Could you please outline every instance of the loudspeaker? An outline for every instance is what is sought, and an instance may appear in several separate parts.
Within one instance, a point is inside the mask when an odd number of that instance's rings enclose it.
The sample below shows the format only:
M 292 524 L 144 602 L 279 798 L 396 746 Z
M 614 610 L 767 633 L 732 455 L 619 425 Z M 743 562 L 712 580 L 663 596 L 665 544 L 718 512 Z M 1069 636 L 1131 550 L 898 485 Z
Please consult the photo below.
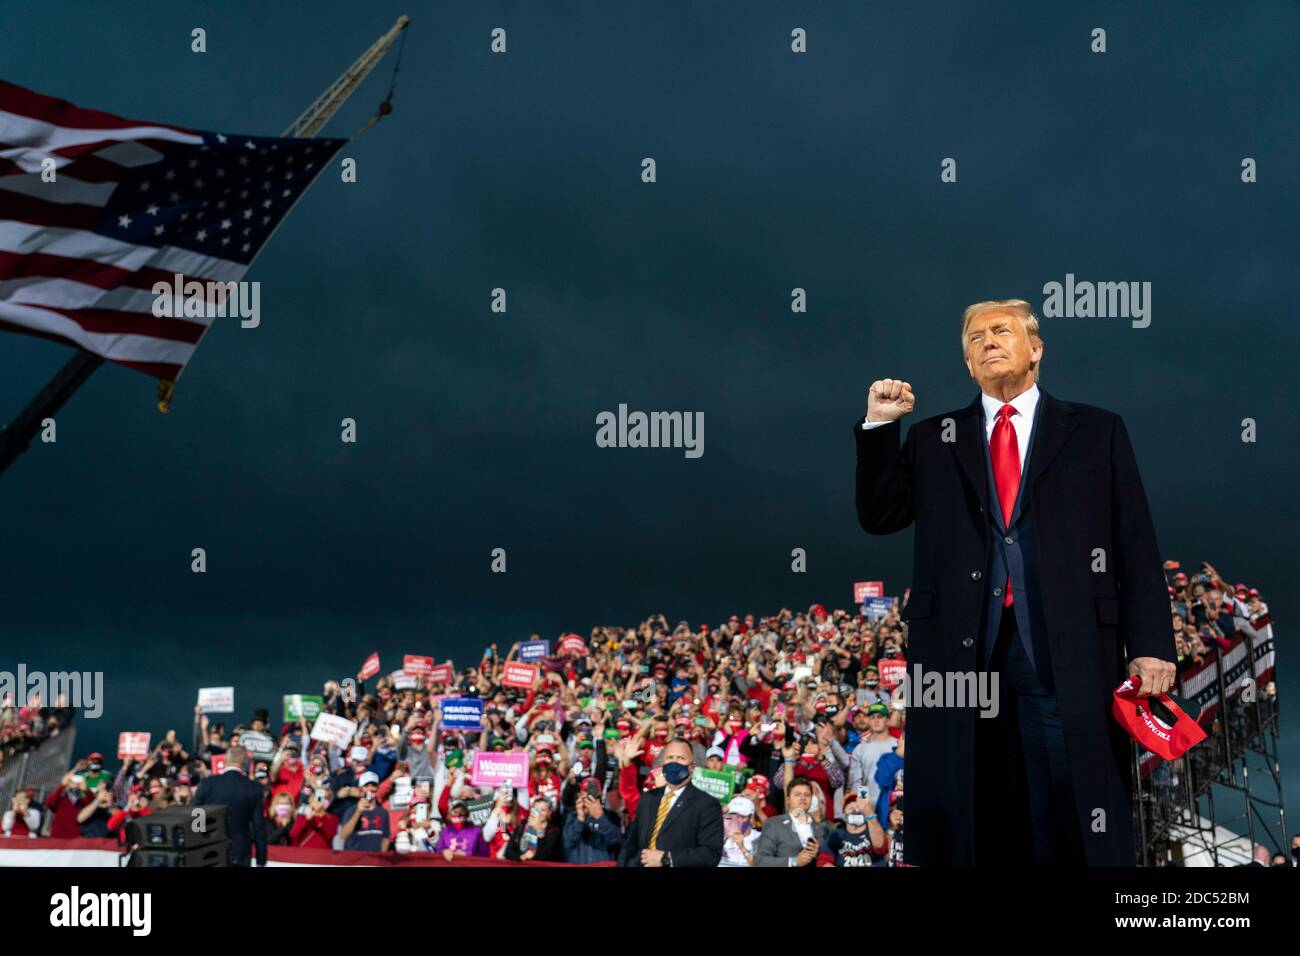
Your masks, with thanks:
M 126 837 L 128 845 L 138 845 L 143 849 L 191 850 L 229 840 L 225 805 L 188 806 L 178 805 L 133 819 L 127 823 Z
M 203 847 L 188 850 L 160 849 L 144 846 L 133 853 L 129 865 L 133 867 L 188 867 L 192 868 L 213 867 L 227 867 L 229 863 L 229 840 L 223 840 Z

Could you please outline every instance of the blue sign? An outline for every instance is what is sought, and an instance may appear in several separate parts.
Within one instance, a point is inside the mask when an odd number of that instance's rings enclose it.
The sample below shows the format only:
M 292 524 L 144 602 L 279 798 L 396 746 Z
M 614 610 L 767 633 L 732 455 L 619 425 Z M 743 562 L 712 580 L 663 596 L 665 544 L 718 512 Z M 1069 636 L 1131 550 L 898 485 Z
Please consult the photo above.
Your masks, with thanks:
M 441 701 L 442 727 L 446 729 L 457 730 L 482 730 L 483 701 L 476 698 L 448 698 Z
M 865 599 L 862 608 L 862 613 L 869 618 L 875 619 L 883 617 L 893 609 L 895 598 L 891 597 L 871 597 Z
M 545 640 L 535 641 L 525 642 L 520 645 L 518 658 L 522 661 L 529 662 L 538 660 L 549 655 L 550 651 L 549 641 Z

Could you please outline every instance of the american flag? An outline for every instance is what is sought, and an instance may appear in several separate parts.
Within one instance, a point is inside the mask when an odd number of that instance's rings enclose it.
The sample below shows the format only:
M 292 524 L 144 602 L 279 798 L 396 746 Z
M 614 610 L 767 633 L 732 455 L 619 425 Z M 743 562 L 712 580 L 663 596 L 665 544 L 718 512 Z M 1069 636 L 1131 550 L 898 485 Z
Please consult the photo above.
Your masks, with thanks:
M 0 81 L 0 328 L 65 342 L 149 375 L 175 381 L 189 360 L 212 319 L 155 317 L 154 283 L 174 285 L 176 273 L 186 282 L 237 282 L 290 209 L 345 141 L 334 139 L 286 139 L 198 131 L 170 125 L 123 119 Z M 54 164 L 55 182 L 42 179 L 46 159 Z

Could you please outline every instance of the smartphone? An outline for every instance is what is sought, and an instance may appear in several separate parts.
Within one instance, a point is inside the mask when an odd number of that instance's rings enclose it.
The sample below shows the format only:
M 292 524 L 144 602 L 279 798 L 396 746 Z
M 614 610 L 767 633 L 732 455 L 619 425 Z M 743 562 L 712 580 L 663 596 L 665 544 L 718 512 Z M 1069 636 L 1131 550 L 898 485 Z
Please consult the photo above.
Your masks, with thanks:
M 424 803 L 419 803 L 415 809 L 415 818 L 418 823 L 422 824 L 426 822 L 428 815 L 428 805 Z
M 648 674 L 650 671 L 649 665 L 643 664 L 639 666 L 639 672 L 642 674 Z
M 708 718 L 704 717 L 695 717 L 694 722 L 695 726 L 702 727 L 707 727 L 709 723 Z
M 639 705 L 639 701 L 632 699 L 627 699 L 622 702 L 623 708 L 629 710 L 636 709 Z
M 328 798 L 327 791 L 323 788 L 316 788 L 314 792 L 314 797 L 317 802 L 325 802 Z

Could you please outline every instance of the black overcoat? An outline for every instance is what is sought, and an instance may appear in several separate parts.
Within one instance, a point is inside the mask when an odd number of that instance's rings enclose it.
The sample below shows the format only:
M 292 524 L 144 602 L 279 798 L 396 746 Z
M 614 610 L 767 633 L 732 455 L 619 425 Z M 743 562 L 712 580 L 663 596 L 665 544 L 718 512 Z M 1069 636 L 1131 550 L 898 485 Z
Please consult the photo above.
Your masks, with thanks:
M 1032 530 L 1034 567 L 1026 571 L 1033 620 L 1042 622 L 1064 728 L 1080 828 L 1089 866 L 1134 865 L 1130 740 L 1110 715 L 1112 696 L 1133 657 L 1175 658 L 1168 597 L 1151 516 L 1128 434 L 1119 415 L 1095 407 L 1056 400 L 1042 389 L 1021 492 Z M 890 534 L 915 524 L 912 590 L 902 616 L 908 623 L 907 670 L 976 672 L 980 628 L 991 592 L 988 570 L 994 556 L 988 484 L 980 397 L 964 408 L 914 423 L 900 447 L 900 421 L 865 430 L 856 421 L 856 505 L 860 525 L 870 534 Z M 909 707 L 906 718 L 906 860 L 917 865 L 975 865 L 973 820 L 976 707 Z

